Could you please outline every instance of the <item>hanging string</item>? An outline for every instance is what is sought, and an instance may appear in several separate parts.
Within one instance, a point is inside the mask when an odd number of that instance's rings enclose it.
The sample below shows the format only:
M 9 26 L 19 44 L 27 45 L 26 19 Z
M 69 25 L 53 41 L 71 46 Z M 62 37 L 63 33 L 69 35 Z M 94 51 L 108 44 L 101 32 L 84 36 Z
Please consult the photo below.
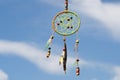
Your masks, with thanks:
M 46 57 L 49 58 L 51 54 L 51 50 L 52 42 L 54 38 L 54 31 L 52 31 L 52 34 L 48 40 L 46 44 L 45 50 L 48 49 L 48 51 Z
M 80 74 L 80 73 L 79 60 L 79 59 L 78 46 L 79 45 L 78 32 L 77 30 L 76 35 L 75 48 L 74 49 L 76 56 L 76 63 L 75 61 L 76 65 L 76 75 L 79 76 Z
M 78 39 L 79 38 L 78 31 L 76 33 L 76 39 Z
M 68 0 L 65 0 L 65 10 L 68 10 Z
M 76 39 L 74 49 L 76 56 L 77 60 L 79 57 L 78 49 L 79 43 L 78 34 L 78 30 L 76 33 Z

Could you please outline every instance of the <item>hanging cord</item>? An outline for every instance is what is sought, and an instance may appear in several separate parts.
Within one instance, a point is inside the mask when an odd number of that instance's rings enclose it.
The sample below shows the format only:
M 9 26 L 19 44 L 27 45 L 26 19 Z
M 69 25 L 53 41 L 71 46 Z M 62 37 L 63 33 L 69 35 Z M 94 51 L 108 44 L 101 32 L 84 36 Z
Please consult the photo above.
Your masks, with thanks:
M 65 10 L 68 10 L 68 0 L 65 0 Z

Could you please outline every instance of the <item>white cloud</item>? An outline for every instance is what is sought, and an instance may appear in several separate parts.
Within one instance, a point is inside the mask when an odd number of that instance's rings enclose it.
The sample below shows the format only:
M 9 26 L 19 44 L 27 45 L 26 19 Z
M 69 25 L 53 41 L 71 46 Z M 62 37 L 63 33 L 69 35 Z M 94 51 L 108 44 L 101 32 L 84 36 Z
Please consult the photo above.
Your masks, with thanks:
M 64 71 L 63 73 L 61 68 L 63 67 L 59 67 L 58 62 L 59 56 L 52 55 L 50 59 L 46 59 L 45 55 L 47 54 L 43 51 L 39 49 L 38 49 L 35 47 L 26 43 L 18 42 L 6 41 L 0 40 L 0 54 L 6 55 L 10 54 L 8 55 L 14 55 L 22 57 L 26 59 L 34 64 L 40 68 L 38 69 L 40 69 L 49 73 L 55 74 L 59 74 L 64 73 Z M 114 74 L 113 79 L 111 80 L 120 80 L 120 68 L 118 65 L 117 67 L 113 65 L 105 64 L 96 62 L 92 62 L 83 60 L 80 61 L 80 66 L 86 68 L 95 68 L 100 69 L 104 71 L 109 73 L 110 74 Z M 68 70 L 70 70 L 73 66 L 73 62 L 74 64 L 75 59 L 71 57 L 69 57 L 68 60 Z M 0 71 L 0 80 L 2 79 L 3 80 L 7 80 L 8 78 L 8 76 L 2 71 Z M 93 78 L 93 80 L 98 80 L 97 78 Z
M 8 80 L 8 75 L 4 72 L 1 70 L 0 71 L 0 80 Z
M 120 80 L 120 67 L 114 67 L 115 77 L 114 76 L 113 80 Z
M 105 28 L 107 28 L 109 30 L 113 37 L 120 40 L 120 35 L 119 37 L 120 31 L 120 3 L 117 4 L 113 3 L 115 4 L 111 3 L 104 3 L 100 0 L 72 0 L 71 7 L 72 8 L 76 10 L 84 13 L 92 18 L 96 19 L 100 21 L 106 25 Z
M 0 40 L 0 54 L 4 54 L 5 56 L 5 54 L 16 55 L 24 58 L 28 60 L 38 66 L 40 69 L 50 73 L 56 73 L 54 74 L 59 73 L 63 72 L 62 71 L 62 68 L 61 70 L 58 63 L 59 61 L 59 56 L 52 55 L 50 59 L 46 59 L 46 52 L 36 48 L 31 45 L 29 45 L 25 43 L 18 42 L 4 41 Z M 68 69 L 70 69 L 70 68 L 73 64 L 75 60 L 74 58 L 70 57 L 68 59 Z M 82 65 L 87 65 L 87 63 L 85 61 L 81 60 L 80 63 Z

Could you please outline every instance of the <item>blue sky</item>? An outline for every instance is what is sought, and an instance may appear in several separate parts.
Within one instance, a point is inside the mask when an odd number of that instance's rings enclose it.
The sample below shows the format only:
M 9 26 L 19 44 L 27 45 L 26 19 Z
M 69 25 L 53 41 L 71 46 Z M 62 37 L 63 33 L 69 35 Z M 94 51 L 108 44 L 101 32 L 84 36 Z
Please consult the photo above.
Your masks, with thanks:
M 61 67 L 58 66 L 58 56 L 60 55 L 62 48 L 62 37 L 56 34 L 55 33 L 55 38 L 53 42 L 52 57 L 48 60 L 45 58 L 46 52 L 43 50 L 47 40 L 51 34 L 51 23 L 53 18 L 56 14 L 57 13 L 63 10 L 64 10 L 64 0 L 57 0 L 59 1 L 53 0 L 17 0 L 0 0 L 0 80 L 57 80 L 94 80 L 120 80 L 120 62 L 119 64 L 120 58 L 119 59 L 120 53 L 120 35 L 119 37 L 120 31 L 120 1 L 118 0 L 70 0 L 70 10 L 74 11 L 78 13 L 81 19 L 81 26 L 79 30 L 79 37 L 80 41 L 79 54 L 81 59 L 80 63 L 81 71 L 81 75 L 78 77 L 75 76 L 75 66 L 73 66 L 74 60 L 74 56 L 73 47 L 75 39 L 75 35 L 70 36 L 67 41 L 68 45 L 68 70 L 67 75 L 64 75 L 64 73 L 61 68 Z

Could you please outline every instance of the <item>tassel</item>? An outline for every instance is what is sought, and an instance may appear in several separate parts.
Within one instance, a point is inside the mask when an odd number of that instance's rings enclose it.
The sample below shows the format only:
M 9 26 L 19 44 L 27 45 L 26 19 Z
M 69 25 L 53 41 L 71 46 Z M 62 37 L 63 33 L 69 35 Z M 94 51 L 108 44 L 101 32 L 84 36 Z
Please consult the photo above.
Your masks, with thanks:
M 46 56 L 48 59 L 50 56 L 51 52 L 51 48 L 48 48 L 48 52 Z
M 45 48 L 48 48 L 52 42 L 52 41 L 54 38 L 53 34 L 51 37 L 50 35 L 50 38 L 48 40 Z
M 77 52 L 78 52 L 78 48 L 79 40 L 77 39 L 75 44 L 74 51 Z

